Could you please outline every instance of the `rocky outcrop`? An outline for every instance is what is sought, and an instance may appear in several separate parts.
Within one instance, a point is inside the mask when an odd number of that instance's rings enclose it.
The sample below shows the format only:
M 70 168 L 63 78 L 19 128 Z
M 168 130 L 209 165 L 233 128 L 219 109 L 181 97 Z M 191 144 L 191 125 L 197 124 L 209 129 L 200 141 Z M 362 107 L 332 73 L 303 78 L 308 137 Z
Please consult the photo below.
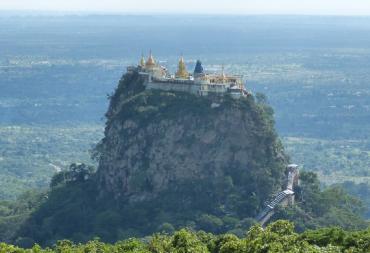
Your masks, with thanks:
M 145 91 L 138 75 L 131 73 L 124 76 L 111 100 L 110 108 L 107 113 L 107 121 L 104 138 L 98 146 L 100 159 L 98 172 L 99 184 L 102 191 L 113 195 L 117 198 L 122 197 L 134 202 L 156 198 L 163 192 L 174 190 L 187 182 L 210 182 L 212 186 L 204 191 L 221 188 L 220 190 L 230 190 L 246 196 L 246 199 L 256 196 L 260 199 L 264 199 L 270 193 L 281 187 L 286 159 L 274 130 L 272 116 L 268 108 L 262 104 L 257 104 L 252 96 L 236 100 L 226 96 L 220 97 L 200 97 L 185 93 L 157 91 Z

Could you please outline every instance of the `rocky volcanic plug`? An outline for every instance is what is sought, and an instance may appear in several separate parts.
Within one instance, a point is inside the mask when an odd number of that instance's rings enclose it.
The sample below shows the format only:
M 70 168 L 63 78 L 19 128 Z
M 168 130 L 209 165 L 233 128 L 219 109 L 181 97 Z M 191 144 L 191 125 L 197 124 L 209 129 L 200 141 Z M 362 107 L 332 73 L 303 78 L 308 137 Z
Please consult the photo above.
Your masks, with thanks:
M 181 92 L 145 90 L 144 81 L 136 71 L 124 75 L 111 99 L 107 115 L 105 136 L 97 148 L 100 160 L 98 172 L 99 186 L 102 192 L 112 194 L 117 198 L 123 198 L 131 202 L 135 202 L 154 199 L 165 193 L 172 192 L 181 192 L 178 201 L 193 200 L 206 196 L 218 203 L 222 202 L 225 206 L 232 209 L 232 204 L 227 196 L 234 193 L 240 198 L 244 198 L 247 206 L 252 203 L 258 205 L 274 191 L 281 188 L 286 159 L 273 127 L 272 109 L 263 103 L 257 103 L 252 95 L 238 99 L 234 99 L 228 96 L 214 96 L 202 97 Z

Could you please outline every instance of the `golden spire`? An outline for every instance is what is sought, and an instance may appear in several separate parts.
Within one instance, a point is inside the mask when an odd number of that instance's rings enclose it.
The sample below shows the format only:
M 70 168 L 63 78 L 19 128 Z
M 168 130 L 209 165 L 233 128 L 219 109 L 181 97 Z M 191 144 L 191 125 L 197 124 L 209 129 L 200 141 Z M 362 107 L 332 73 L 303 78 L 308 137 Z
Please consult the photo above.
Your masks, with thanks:
M 153 56 L 151 50 L 147 61 L 145 65 L 147 67 L 154 67 L 156 64 Z
M 179 59 L 178 69 L 176 73 L 176 77 L 179 78 L 185 78 L 183 79 L 189 78 L 189 74 L 186 69 L 186 65 L 184 61 L 184 59 L 181 55 L 180 61 Z
M 143 57 L 143 53 L 140 61 L 139 66 L 144 67 L 146 63 L 145 60 L 144 55 Z

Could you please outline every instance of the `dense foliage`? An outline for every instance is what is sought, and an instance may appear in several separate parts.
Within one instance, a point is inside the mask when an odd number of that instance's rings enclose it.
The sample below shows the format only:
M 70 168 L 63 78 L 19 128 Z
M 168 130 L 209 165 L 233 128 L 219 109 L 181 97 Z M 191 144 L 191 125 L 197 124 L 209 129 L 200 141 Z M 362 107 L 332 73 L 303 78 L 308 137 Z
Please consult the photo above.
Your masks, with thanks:
M 365 217 L 370 220 L 370 184 L 368 183 L 362 183 L 358 184 L 348 181 L 338 185 L 341 187 L 342 187 L 350 194 L 357 197 L 357 198 L 362 200 L 364 202 L 364 206 L 367 207 L 365 213 Z
M 201 231 L 197 232 L 187 229 L 182 229 L 175 232 L 171 235 L 165 233 L 157 234 L 141 239 L 132 238 L 124 241 L 120 241 L 113 244 L 102 243 L 97 239 L 90 241 L 85 244 L 75 244 L 67 240 L 58 241 L 53 247 L 44 249 L 37 245 L 28 250 L 3 243 L 0 244 L 0 252 L 13 253 L 71 253 L 94 252 L 109 253 L 113 252 L 118 253 L 170 253 L 184 253 L 188 252 L 197 253 L 284 253 L 288 252 L 315 253 L 366 253 L 370 251 L 370 230 L 352 232 L 348 232 L 338 228 L 328 228 L 317 230 L 308 231 L 302 234 L 294 233 L 294 224 L 284 221 L 279 221 L 269 225 L 266 229 L 262 229 L 259 225 L 253 226 L 241 239 L 231 234 L 215 235 Z
M 169 205 L 162 201 L 168 198 L 171 203 L 178 195 L 164 196 L 158 203 L 150 202 L 133 205 L 122 203 L 108 196 L 97 198 L 98 192 L 93 180 L 94 176 L 91 172 L 91 168 L 85 165 L 72 165 L 70 170 L 56 175 L 52 181 L 52 187 L 48 193 L 38 192 L 31 192 L 20 197 L 16 202 L 0 202 L 0 240 L 6 242 L 28 247 L 35 243 L 51 246 L 59 240 L 67 239 L 76 242 L 86 242 L 98 236 L 102 241 L 111 243 L 135 236 L 143 237 L 155 232 L 162 232 L 171 234 L 176 230 L 186 227 L 193 230 L 202 230 L 218 234 L 226 232 L 242 237 L 247 230 L 256 223 L 252 217 L 241 217 L 230 215 L 219 216 L 211 214 Z M 315 175 L 311 173 L 303 173 L 301 186 L 302 190 L 297 193 L 296 205 L 288 209 L 282 209 L 273 217 L 277 219 L 282 218 L 289 219 L 295 222 L 297 231 L 335 225 L 353 230 L 362 228 L 366 228 L 367 224 L 360 217 L 363 207 L 360 202 L 346 194 L 337 187 L 321 191 L 319 189 Z M 174 208 L 177 212 L 170 213 Z M 208 205 L 207 200 L 203 204 Z
M 17 232 L 20 227 L 25 221 L 33 211 L 37 210 L 41 203 L 42 203 L 46 200 L 47 194 L 41 191 L 29 191 L 19 196 L 16 201 L 0 201 L 0 241 L 12 241 L 15 237 Z

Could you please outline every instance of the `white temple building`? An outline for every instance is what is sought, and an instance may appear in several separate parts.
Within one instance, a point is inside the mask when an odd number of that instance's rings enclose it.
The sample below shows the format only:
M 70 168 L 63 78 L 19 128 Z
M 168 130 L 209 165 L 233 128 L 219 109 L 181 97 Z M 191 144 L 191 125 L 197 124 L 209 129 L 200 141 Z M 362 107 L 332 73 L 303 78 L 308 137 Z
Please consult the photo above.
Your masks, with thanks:
M 228 94 L 234 98 L 239 98 L 250 94 L 245 88 L 242 80 L 242 76 L 230 75 L 226 75 L 223 69 L 221 74 L 208 74 L 204 72 L 201 62 L 198 59 L 193 73 L 191 74 L 187 71 L 184 59 L 181 57 L 178 64 L 178 68 L 175 75 L 171 75 L 166 68 L 156 63 L 156 62 L 151 52 L 147 60 L 142 57 L 138 66 L 131 66 L 127 68 L 128 72 L 138 71 L 138 73 L 146 78 L 145 85 L 147 89 L 155 89 L 171 91 L 178 91 L 187 92 L 202 96 L 213 95 L 211 94 L 219 95 Z

